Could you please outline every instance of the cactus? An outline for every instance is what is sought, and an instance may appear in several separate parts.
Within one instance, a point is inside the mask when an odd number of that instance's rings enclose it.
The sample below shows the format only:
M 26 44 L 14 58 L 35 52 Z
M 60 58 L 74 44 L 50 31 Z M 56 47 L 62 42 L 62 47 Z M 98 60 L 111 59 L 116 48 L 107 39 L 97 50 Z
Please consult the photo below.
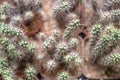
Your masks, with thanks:
M 0 75 L 2 76 L 3 80 L 21 80 L 25 78 L 25 79 L 30 80 L 36 80 L 37 67 L 35 66 L 40 63 L 41 68 L 39 72 L 48 77 L 52 77 L 56 76 L 62 72 L 66 72 L 75 78 L 76 73 L 79 73 L 79 69 L 81 65 L 82 61 L 82 59 L 79 55 L 79 50 L 77 50 L 79 42 L 79 41 L 76 36 L 73 37 L 74 34 L 71 32 L 75 32 L 81 26 L 79 17 L 74 12 L 75 17 L 70 17 L 70 22 L 69 20 L 63 26 L 65 26 L 65 30 L 63 31 L 60 29 L 54 29 L 50 35 L 47 35 L 47 34 L 43 32 L 39 32 L 34 38 L 38 39 L 42 41 L 43 42 L 39 44 L 33 43 L 29 40 L 29 35 L 26 34 L 26 30 L 31 30 L 32 33 L 32 31 L 31 26 L 34 30 L 34 26 L 38 25 L 39 24 L 35 24 L 39 22 L 36 18 L 42 16 L 43 16 L 41 12 L 42 6 L 42 0 L 36 0 L 38 1 L 30 0 L 26 0 L 28 1 L 22 0 L 11 0 L 9 4 L 9 2 L 3 2 L 3 4 L 1 4 L 0 11 L 0 53 L 0 63 L 1 64 Z M 81 1 L 79 0 L 71 1 L 73 0 L 61 0 L 58 6 L 54 9 L 53 13 L 55 20 L 59 23 L 60 20 L 63 20 L 63 16 L 65 15 L 69 15 L 69 13 L 75 10 L 75 9 Z M 75 58 L 74 59 L 73 61 L 67 61 L 66 56 L 71 57 Z M 41 47 L 41 51 L 40 55 L 37 51 L 37 47 L 38 49 L 40 45 Z M 64 74 L 62 74 L 60 80 L 62 79 L 66 80 L 67 78 L 68 77 L 64 78 Z M 72 73 L 73 69 L 75 71 Z M 61 31 L 62 32 L 64 33 L 62 35 Z M 73 68 L 71 71 L 71 67 Z M 67 76 L 66 73 L 65 76 Z M 70 53 L 71 55 L 68 54 Z M 38 61 L 37 63 L 35 62 Z
M 91 45 L 90 51 L 91 49 L 92 48 L 93 48 L 97 42 L 95 41 L 98 41 L 100 37 L 101 31 L 102 28 L 100 24 L 96 24 L 94 25 L 93 26 L 92 33 L 91 42 L 90 47 Z
M 5 80 L 37 80 L 35 75 L 39 72 L 45 78 L 49 80 L 75 80 L 80 73 L 82 68 L 84 74 L 84 66 L 89 65 L 96 67 L 101 70 L 103 70 L 103 73 L 109 73 L 109 71 L 107 70 L 118 69 L 120 60 L 119 50 L 120 48 L 120 11 L 119 7 L 120 3 L 120 0 L 107 0 L 100 6 L 97 0 L 92 0 L 92 5 L 95 11 L 95 16 L 91 18 L 101 18 L 95 21 L 91 19 L 86 20 L 87 14 L 83 12 L 87 12 L 88 7 L 90 7 L 88 1 L 84 0 L 53 0 L 53 2 L 44 0 L 11 0 L 8 2 L 3 2 L 0 6 L 0 79 Z M 47 6 L 47 4 L 51 4 L 54 9 L 48 10 L 52 8 Z M 90 35 L 85 33 L 90 29 Z M 86 53 L 86 52 L 89 52 L 89 59 Z M 87 41 L 91 43 L 86 46 Z M 83 35 L 86 38 L 79 38 Z M 92 26 L 92 29 L 88 28 L 88 26 Z M 88 49 L 88 51 L 85 50 Z M 92 15 L 88 16 L 89 17 Z M 110 72 L 113 73 L 115 72 Z
M 120 10 L 119 12 L 119 7 L 120 1 L 118 0 L 107 0 L 103 3 L 102 7 L 100 7 L 99 6 L 98 11 L 102 12 L 98 15 L 100 16 L 100 20 L 96 23 L 95 22 L 93 26 L 92 24 L 92 29 L 91 34 L 92 36 L 90 40 L 89 51 L 90 56 L 89 59 L 90 59 L 89 62 L 91 65 L 94 65 L 102 69 L 105 74 L 106 75 L 110 75 L 115 74 L 113 73 L 118 71 L 114 71 L 117 66 L 117 68 L 119 71 L 118 66 L 120 61 L 119 60 L 119 52 L 118 50 L 120 49 L 119 47 L 120 39 L 119 18 L 120 20 L 119 16 Z M 111 71 L 110 72 L 107 70 L 111 69 Z M 98 4 L 100 3 L 95 3 Z
M 8 68 L 7 69 L 3 71 L 4 70 L 0 70 L 0 74 L 2 74 L 3 79 L 6 80 L 14 80 L 14 76 L 12 70 L 13 69 Z
M 24 56 L 25 59 L 26 55 L 31 55 L 33 56 L 32 52 L 33 53 L 34 53 L 36 48 L 33 44 L 29 43 L 27 39 L 21 29 L 16 28 L 11 25 L 6 24 L 2 22 L 0 22 L 0 28 L 1 26 L 0 33 L 1 38 L 0 41 L 1 51 L 2 53 L 0 55 L 4 55 L 2 56 L 6 58 L 1 58 L 1 62 L 2 66 L 1 64 L 1 69 L 3 69 L 3 71 L 4 72 L 4 68 L 6 65 L 6 68 L 11 67 L 10 68 L 17 66 L 17 60 L 19 63 L 19 59 L 21 61 Z M 3 79 L 4 77 L 5 79 L 6 80 L 14 80 L 14 77 L 13 79 L 14 75 L 12 74 L 14 73 L 12 69 L 8 70 L 10 69 L 7 70 L 7 69 L 5 71 L 6 72 L 8 73 L 4 73 L 3 72 Z M 29 61 L 27 62 L 30 62 L 29 57 L 28 58 Z M 11 72 L 10 74 L 9 72 L 10 70 Z M 13 77 L 11 77 L 12 75 L 13 75 Z M 20 63 L 19 65 L 21 65 Z M 25 63 L 26 65 L 26 62 Z
M 27 34 L 31 36 L 32 34 L 32 36 L 40 30 L 42 28 L 39 26 L 37 24 L 39 23 L 37 22 L 40 17 L 41 17 L 41 12 L 38 10 L 40 10 L 42 6 L 41 2 L 42 4 L 42 0 L 35 0 L 37 1 L 32 0 L 28 0 L 27 2 L 24 0 L 11 0 L 12 4 L 11 4 L 7 2 L 3 2 L 2 6 L 1 4 L 0 12 L 1 10 L 0 15 L 0 21 L 2 21 L 6 23 L 6 22 L 12 25 L 13 26 L 18 27 L 24 29 L 24 30 L 26 33 Z M 36 28 L 36 26 L 37 25 L 38 30 L 34 30 L 33 26 L 34 27 L 35 26 Z M 30 32 L 34 32 L 35 33 L 30 33 Z M 42 21 L 42 17 L 40 20 Z M 37 17 L 38 19 L 34 18 Z M 36 23 L 35 25 L 35 20 L 36 22 Z M 27 30 L 29 31 L 26 31 Z
M 64 31 L 64 33 L 62 34 L 60 34 L 59 30 L 55 29 L 56 30 L 53 30 L 52 34 L 47 37 L 47 35 L 46 35 L 40 32 L 40 34 L 42 34 L 44 35 L 41 35 L 43 41 L 42 46 L 43 47 L 42 50 L 42 54 L 39 55 L 37 59 L 41 62 L 41 68 L 42 74 L 43 74 L 48 77 L 59 74 L 59 70 L 58 72 L 57 69 L 63 69 L 61 70 L 69 72 L 71 75 L 75 76 L 77 72 L 78 73 L 79 73 L 79 69 L 82 62 L 82 58 L 80 57 L 79 56 L 79 52 L 77 51 L 77 47 L 79 43 L 79 41 L 76 37 L 72 37 L 71 33 L 72 31 L 76 31 L 76 30 L 80 25 L 79 26 L 80 22 L 78 19 L 74 19 L 74 20 L 69 21 L 68 25 Z M 71 29 L 70 33 L 69 31 L 68 28 L 72 28 Z M 68 33 L 65 32 L 69 32 L 69 35 Z M 44 61 L 41 60 L 46 60 Z M 44 37 L 45 35 L 46 37 Z

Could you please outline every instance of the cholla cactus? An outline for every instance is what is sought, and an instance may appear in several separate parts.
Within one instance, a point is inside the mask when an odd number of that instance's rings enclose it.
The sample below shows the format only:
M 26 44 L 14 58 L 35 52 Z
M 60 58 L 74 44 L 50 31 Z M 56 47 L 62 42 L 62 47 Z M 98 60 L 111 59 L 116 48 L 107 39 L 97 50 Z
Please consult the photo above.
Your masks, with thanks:
M 96 24 L 92 26 L 92 31 L 91 33 L 92 35 L 90 43 L 90 63 L 94 64 L 95 65 L 96 65 L 104 70 L 107 75 L 108 69 L 112 69 L 117 66 L 118 66 L 120 62 L 119 59 L 119 51 L 118 51 L 120 48 L 119 49 L 120 39 L 120 34 L 119 23 L 120 17 L 119 19 L 120 12 L 119 8 L 120 2 L 119 0 L 106 0 L 101 9 L 99 6 L 98 10 L 101 12 L 103 12 L 98 16 L 101 16 L 99 21 L 100 23 L 96 23 Z M 111 73 L 112 75 L 112 72 Z
M 94 58 L 95 60 L 99 57 L 109 53 L 113 51 L 113 49 L 115 49 L 118 45 L 119 40 L 120 42 L 120 31 L 114 28 L 108 28 L 110 29 L 106 29 L 105 32 L 98 43 L 96 44 L 95 48 L 92 48 L 94 49 L 90 52 L 94 54 Z M 108 25 L 108 27 L 109 27 L 109 26 Z M 94 62 L 94 61 L 93 60 L 93 62 Z
M 78 74 L 80 70 L 79 69 L 82 62 L 82 60 L 80 56 L 79 57 L 79 52 L 77 51 L 77 47 L 79 43 L 79 40 L 77 38 L 73 37 L 72 37 L 71 33 L 72 31 L 76 31 L 76 30 L 80 25 L 79 26 L 80 22 L 78 19 L 74 19 L 76 20 L 71 20 L 68 25 L 63 34 L 60 34 L 60 32 L 56 30 L 53 30 L 53 33 L 47 37 L 44 37 L 44 36 L 48 36 L 47 35 L 43 35 L 43 39 L 41 40 L 44 40 L 42 45 L 43 45 L 42 48 L 43 46 L 42 50 L 42 54 L 39 55 L 37 59 L 40 60 L 41 64 L 41 68 L 42 74 L 43 74 L 48 77 L 53 76 L 53 77 L 59 73 L 59 69 L 61 72 L 61 68 L 64 71 L 66 71 L 73 76 L 75 76 L 77 72 Z M 57 80 L 67 80 L 67 76 L 65 73 L 65 79 L 64 77 Z M 71 28 L 71 30 L 67 29 L 70 28 Z M 70 33 L 65 33 L 68 32 Z M 43 60 L 45 61 L 42 61 Z
M 12 69 L 9 71 L 11 71 L 10 75 L 9 73 L 7 69 L 5 71 L 5 66 L 6 68 L 11 67 L 11 68 L 22 64 L 18 64 L 20 60 L 21 62 L 22 60 L 22 59 L 26 58 L 26 61 L 28 58 L 28 61 L 23 64 L 26 65 L 26 63 L 30 62 L 30 61 L 29 57 L 31 57 L 35 54 L 32 53 L 35 53 L 36 46 L 33 44 L 29 43 L 27 39 L 21 29 L 19 29 L 7 24 L 5 24 L 2 22 L 0 22 L 0 38 L 1 36 L 0 43 L 1 48 L 0 51 L 1 51 L 0 55 L 4 57 L 0 59 L 2 60 L 0 61 L 1 65 L 1 70 L 2 68 L 3 72 L 6 72 L 7 70 L 7 73 L 3 73 L 3 75 L 1 72 L 1 74 L 5 80 L 13 80 L 14 75 L 13 76 L 13 77 L 10 76 L 14 73 Z M 30 56 L 28 57 L 27 57 L 28 55 Z M 8 65 L 9 63 L 9 67 Z
M 81 26 L 79 17 L 75 13 L 71 13 L 75 16 L 72 17 L 68 15 L 70 12 L 74 11 L 76 7 L 80 4 L 81 0 L 73 0 L 75 1 L 69 0 L 61 0 L 58 6 L 56 7 L 55 8 L 53 13 L 54 17 L 58 23 L 63 19 L 65 31 L 59 30 L 53 30 L 52 34 L 51 35 L 47 35 L 43 32 L 41 32 L 37 35 L 37 39 L 41 39 L 43 42 L 41 48 L 41 53 L 34 56 L 34 55 L 37 51 L 36 49 L 38 48 L 36 44 L 29 42 L 27 35 L 24 33 L 28 32 L 25 30 L 31 30 L 32 33 L 32 31 L 31 27 L 33 27 L 37 25 L 37 27 L 42 24 L 35 24 L 40 22 L 39 21 L 35 19 L 41 17 L 42 0 L 11 0 L 9 4 L 9 2 L 3 2 L 3 3 L 0 8 L 0 50 L 0 54 L 1 58 L 0 59 L 1 66 L 1 71 L 0 75 L 2 75 L 3 79 L 8 80 L 12 80 L 21 79 L 24 77 L 18 76 L 18 79 L 16 76 L 22 73 L 26 75 L 28 80 L 34 80 L 35 78 L 36 70 L 38 70 L 30 65 L 34 65 L 36 61 L 34 61 L 34 59 L 41 63 L 41 71 L 45 76 L 49 77 L 53 77 L 57 76 L 59 72 L 64 71 L 68 72 L 71 76 L 76 76 L 75 72 L 77 73 L 81 71 L 79 69 L 82 62 L 82 60 L 80 56 L 79 57 L 79 52 L 78 47 L 79 41 L 76 36 L 74 36 L 75 31 Z M 8 77 L 4 76 L 8 74 L 4 73 L 1 73 L 4 71 L 4 67 L 5 68 L 7 73 L 9 74 Z M 64 16 L 66 16 L 68 20 L 67 19 L 67 23 L 64 22 Z M 63 73 L 63 78 L 59 79 L 59 80 L 63 79 L 65 80 L 68 78 L 64 78 L 64 74 Z M 73 58 L 72 60 L 66 59 L 68 58 Z M 10 69 L 10 73 L 6 70 Z M 74 71 L 72 74 L 73 69 Z M 26 64 L 30 63 L 29 64 L 29 65 Z M 65 76 L 67 76 L 66 73 Z
M 73 0 L 75 1 L 71 0 L 63 0 L 59 1 L 59 2 L 55 8 L 54 7 L 54 11 L 53 15 L 59 25 L 58 27 L 62 28 L 60 29 L 65 29 L 66 25 L 65 23 L 67 23 L 69 21 L 68 16 L 68 15 L 76 9 L 79 3 L 80 5 L 81 1 L 82 0 Z M 70 16 L 70 18 L 71 18 L 71 17 Z M 72 19 L 73 19 L 73 18 L 72 17 Z
M 42 5 L 41 2 L 42 4 L 42 0 L 35 0 L 37 1 L 31 0 L 26 0 L 28 1 L 24 0 L 12 0 L 10 1 L 14 4 L 11 4 L 7 2 L 3 2 L 2 6 L 1 4 L 0 12 L 1 10 L 0 15 L 0 21 L 2 21 L 6 23 L 11 24 L 13 26 L 18 27 L 24 29 L 24 30 L 26 33 L 27 34 L 30 36 L 31 36 L 35 35 L 33 34 L 36 33 L 42 28 L 39 26 L 38 27 L 38 22 L 37 22 L 38 20 L 42 21 L 40 9 L 41 9 Z M 36 27 L 37 24 L 37 29 L 39 30 L 34 30 L 33 27 Z M 28 31 L 33 32 L 34 32 L 35 33 L 28 33 L 30 32 Z

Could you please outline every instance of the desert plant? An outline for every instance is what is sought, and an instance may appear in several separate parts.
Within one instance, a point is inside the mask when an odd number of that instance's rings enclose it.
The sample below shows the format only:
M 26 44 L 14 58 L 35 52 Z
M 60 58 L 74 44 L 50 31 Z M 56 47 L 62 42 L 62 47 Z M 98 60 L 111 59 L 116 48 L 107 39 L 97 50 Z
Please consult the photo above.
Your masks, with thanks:
M 38 48 L 37 44 L 32 43 L 28 40 L 30 39 L 26 33 L 26 30 L 31 30 L 35 27 L 33 26 L 39 25 L 37 20 L 35 19 L 39 16 L 41 20 L 41 15 L 42 1 L 40 0 L 35 1 L 33 0 L 27 0 L 29 1 L 21 0 L 12 0 L 9 2 L 4 2 L 1 4 L 0 11 L 0 53 L 0 63 L 1 65 L 0 74 L 3 80 L 25 80 L 23 79 L 32 80 L 36 80 L 35 76 L 37 72 L 37 69 L 36 65 L 40 63 L 41 68 L 40 72 L 44 75 L 48 77 L 55 77 L 55 76 L 60 80 L 67 80 L 67 78 L 63 77 L 68 75 L 67 74 L 75 79 L 79 74 L 81 71 L 80 72 L 80 67 L 82 60 L 80 56 L 79 57 L 79 52 L 78 48 L 79 40 L 74 36 L 73 38 L 73 31 L 75 34 L 75 32 L 80 26 L 80 20 L 77 16 L 78 15 L 74 13 L 72 14 L 76 16 L 70 19 L 70 21 L 62 26 L 66 26 L 65 30 L 63 31 L 59 29 L 58 30 L 54 30 L 52 34 L 47 36 L 44 32 L 40 32 L 36 37 L 44 42 L 38 45 L 42 44 L 41 48 L 42 52 L 41 53 L 37 53 L 36 49 Z M 64 13 L 68 16 L 69 11 L 72 12 L 73 10 L 80 2 L 79 0 L 74 0 L 76 1 L 69 0 L 63 1 L 61 0 L 61 1 L 57 7 L 54 11 L 56 20 L 59 22 L 61 21 L 56 18 L 62 18 Z M 35 62 L 38 61 L 37 63 Z M 25 76 L 20 76 L 23 75 Z M 64 74 L 65 71 L 65 75 Z
M 92 33 L 90 44 L 90 63 L 98 66 L 103 69 L 104 69 L 104 70 L 106 74 L 110 71 L 107 70 L 111 69 L 112 71 L 111 75 L 113 73 L 114 73 L 113 68 L 119 65 L 119 53 L 118 49 L 119 49 L 120 38 L 119 21 L 120 19 L 119 12 L 120 14 L 118 4 L 119 6 L 120 2 L 119 0 L 118 1 L 110 0 L 106 0 L 101 8 L 100 7 L 96 9 L 101 13 L 99 13 L 100 19 L 97 23 L 93 23 L 95 24 L 93 25 L 91 35 Z M 94 2 L 94 6 L 99 7 L 95 5 L 97 4 L 96 0 L 92 1 Z M 117 68 L 118 70 L 118 67 Z
M 81 61 L 82 63 L 82 59 L 83 58 L 79 57 L 79 53 L 77 52 L 80 50 L 77 50 L 77 45 L 79 44 L 79 40 L 77 38 L 73 37 L 72 36 L 71 31 L 75 31 L 80 25 L 80 21 L 77 19 L 73 20 L 71 20 L 68 25 L 63 34 L 60 33 L 59 30 L 53 30 L 53 33 L 47 37 L 44 36 L 48 36 L 42 33 L 39 33 L 40 38 L 43 40 L 42 49 L 42 53 L 40 53 L 37 59 L 41 62 L 41 71 L 42 71 L 41 73 L 48 77 L 57 76 L 57 73 L 59 76 L 59 74 L 63 69 L 63 71 L 67 71 L 70 76 L 73 76 L 78 75 L 76 74 L 80 72 L 79 68 L 80 70 Z M 67 80 L 67 74 L 65 74 L 66 77 L 61 79 L 62 75 L 61 73 L 61 76 L 59 80 Z
M 8 75 L 6 74 L 11 75 L 14 73 L 14 72 L 11 74 L 8 74 L 9 69 L 11 70 L 9 71 L 13 71 L 15 68 L 16 67 L 22 65 L 24 65 L 25 67 L 26 63 L 31 63 L 30 60 L 34 54 L 33 53 L 35 52 L 36 46 L 33 44 L 29 43 L 27 39 L 21 29 L 19 29 L 7 24 L 5 24 L 2 22 L 0 22 L 0 38 L 1 36 L 0 42 L 0 46 L 1 46 L 0 50 L 1 54 L 0 53 L 1 57 L 1 70 L 4 72 L 5 68 L 7 70 L 8 68 L 7 74 L 5 73 L 2 74 Z M 22 60 L 26 60 L 23 62 L 21 63 L 23 64 L 20 64 Z M 5 80 L 7 80 L 6 78 Z M 11 78 L 10 80 L 12 80 Z
M 33 37 L 34 33 L 39 32 L 39 30 L 41 29 L 42 23 L 41 26 L 37 26 L 39 25 L 38 22 L 39 21 L 43 22 L 42 21 L 41 14 L 40 10 L 42 6 L 41 2 L 43 1 L 39 0 L 36 1 L 32 0 L 26 0 L 28 1 L 22 0 L 11 0 L 11 2 L 3 2 L 0 9 L 0 20 L 6 22 L 4 23 L 8 23 L 16 27 L 19 27 L 23 29 L 26 33 L 27 34 L 31 36 L 32 35 Z M 13 4 L 10 4 L 11 3 Z
M 52 8 L 50 7 L 52 13 L 48 17 L 49 13 L 46 16 L 44 12 L 45 7 L 44 7 L 47 2 L 46 0 L 10 0 L 2 3 L 0 7 L 0 77 L 4 80 L 35 80 L 37 79 L 35 75 L 39 72 L 48 80 L 74 80 L 81 74 L 81 68 L 84 73 L 84 66 L 88 63 L 93 66 L 98 67 L 104 71 L 103 73 L 109 73 L 109 77 L 110 76 L 119 70 L 120 54 L 120 50 L 119 52 L 120 46 L 119 47 L 120 39 L 120 8 L 119 10 L 120 0 L 108 0 L 104 1 L 103 5 L 99 6 L 98 0 L 92 0 L 92 5 L 96 15 L 91 18 L 96 19 L 101 18 L 97 21 L 88 19 L 92 22 L 87 22 L 86 15 L 83 13 L 88 10 L 84 8 L 89 7 L 88 3 L 85 5 L 86 0 L 51 0 L 54 2 L 49 1 L 53 4 Z M 52 27 L 51 33 L 47 34 L 42 28 L 46 26 Z M 86 23 L 91 23 L 92 29 L 90 32 L 91 35 L 85 34 L 85 30 L 87 31 L 89 25 Z M 86 51 L 86 47 L 84 43 L 87 41 L 91 42 L 88 46 L 90 50 Z M 84 56 L 88 51 L 89 52 L 89 60 L 86 59 L 86 55 Z M 86 36 L 90 36 L 90 41 L 89 40 L 84 41 Z M 54 25 L 47 25 L 47 21 L 50 23 L 54 23 Z M 55 29 L 52 28 L 56 25 Z

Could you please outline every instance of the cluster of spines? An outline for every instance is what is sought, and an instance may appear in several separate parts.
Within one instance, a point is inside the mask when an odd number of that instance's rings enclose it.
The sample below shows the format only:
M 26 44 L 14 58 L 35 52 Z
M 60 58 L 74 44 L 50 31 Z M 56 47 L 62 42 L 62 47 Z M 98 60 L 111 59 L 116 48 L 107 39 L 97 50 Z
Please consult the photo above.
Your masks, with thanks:
M 120 63 L 120 53 L 113 53 L 115 54 L 111 54 L 100 59 L 100 60 L 98 64 L 102 65 L 103 66 L 113 66 L 118 63 Z
M 72 64 L 80 66 L 80 65 L 82 61 L 78 56 L 78 53 L 74 52 L 71 52 L 71 53 L 65 56 L 64 55 L 64 60 L 69 63 L 73 63 Z
M 36 72 L 36 67 L 31 65 L 28 65 L 25 70 L 25 74 L 27 75 L 28 80 L 34 80 L 35 79 L 35 75 L 37 71 Z
M 68 72 L 63 72 L 59 74 L 58 75 L 58 80 L 69 80 L 70 78 L 70 76 Z
M 78 19 L 73 19 L 73 21 L 72 19 L 66 27 L 65 32 L 65 33 L 64 37 L 67 38 L 69 38 L 70 37 L 72 32 L 77 31 L 75 30 L 79 28 L 81 24 L 80 25 L 80 20 Z

